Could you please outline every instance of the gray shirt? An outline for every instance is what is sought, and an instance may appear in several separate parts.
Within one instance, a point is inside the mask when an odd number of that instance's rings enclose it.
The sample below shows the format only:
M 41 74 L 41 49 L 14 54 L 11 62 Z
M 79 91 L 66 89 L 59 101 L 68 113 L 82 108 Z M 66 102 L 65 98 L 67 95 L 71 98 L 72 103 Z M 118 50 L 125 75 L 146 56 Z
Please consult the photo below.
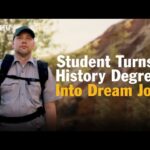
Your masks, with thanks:
M 41 91 L 41 87 L 39 82 L 31 82 L 30 85 L 24 80 L 16 80 L 8 78 L 5 78 L 4 82 L 2 83 L 0 88 L 1 92 L 1 96 L 0 113 L 1 116 L 15 117 L 29 115 L 27 114 L 31 114 L 36 111 L 38 107 L 42 106 L 42 100 L 40 99 Z M 8 73 L 8 75 L 15 75 L 20 77 L 31 78 L 35 78 L 39 79 L 38 69 L 37 66 L 37 61 L 31 57 L 25 66 L 21 65 L 19 61 L 15 58 L 10 69 Z M 58 97 L 55 95 L 56 91 L 56 83 L 51 71 L 49 67 L 48 69 L 48 79 L 45 84 L 45 88 L 43 93 L 44 99 L 44 103 L 55 101 L 61 98 L 62 97 Z M 39 128 L 43 125 L 44 125 L 44 120 L 43 116 L 41 116 L 31 121 L 26 123 L 14 124 L 8 124 L 2 123 L 0 124 L 0 128 L 3 127 L 3 130 L 11 127 L 13 130 L 13 126 L 16 127 L 14 130 L 18 129 L 19 130 L 27 130 Z M 3 61 L 0 61 L 0 67 L 2 62 Z

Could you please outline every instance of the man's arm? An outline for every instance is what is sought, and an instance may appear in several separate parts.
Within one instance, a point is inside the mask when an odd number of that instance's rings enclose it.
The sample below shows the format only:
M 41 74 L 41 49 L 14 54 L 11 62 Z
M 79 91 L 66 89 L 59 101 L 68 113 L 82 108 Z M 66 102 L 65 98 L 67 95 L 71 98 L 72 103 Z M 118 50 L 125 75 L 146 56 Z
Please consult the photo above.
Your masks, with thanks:
M 56 96 L 56 81 L 49 67 L 48 70 L 48 79 L 45 84 L 45 88 L 43 93 L 44 99 L 44 105 L 46 113 L 45 114 L 46 124 L 48 129 L 51 130 L 56 130 L 56 121 L 57 117 L 56 110 L 56 105 L 55 103 L 56 101 L 61 99 L 63 97 Z
M 48 130 L 52 131 L 56 130 L 56 123 L 57 117 L 56 110 L 56 106 L 55 102 L 48 102 L 44 104 L 45 110 L 46 111 L 45 114 L 46 125 Z

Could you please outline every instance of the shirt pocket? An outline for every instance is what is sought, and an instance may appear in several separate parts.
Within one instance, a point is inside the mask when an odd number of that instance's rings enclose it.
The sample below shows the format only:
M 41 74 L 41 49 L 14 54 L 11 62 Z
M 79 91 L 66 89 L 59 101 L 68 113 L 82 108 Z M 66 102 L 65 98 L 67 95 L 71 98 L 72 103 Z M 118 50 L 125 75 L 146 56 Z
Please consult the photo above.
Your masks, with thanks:
M 4 103 L 9 103 L 13 101 L 13 99 L 14 99 L 18 96 L 19 88 L 19 82 L 18 80 L 14 80 L 12 79 L 6 78 L 2 84 L 1 85 L 0 89 L 1 91 L 0 90 L 1 94 L 1 101 Z
M 19 85 L 19 81 L 17 80 L 6 78 L 2 84 L 1 85 L 1 92 L 2 96 L 4 94 L 11 94 L 12 93 L 11 97 L 12 96 L 14 96 L 14 95 L 17 90 Z
M 33 100 L 37 101 L 38 100 L 39 101 L 41 93 L 41 86 L 39 82 L 30 82 L 30 85 L 28 85 L 28 89 L 30 96 L 32 99 Z

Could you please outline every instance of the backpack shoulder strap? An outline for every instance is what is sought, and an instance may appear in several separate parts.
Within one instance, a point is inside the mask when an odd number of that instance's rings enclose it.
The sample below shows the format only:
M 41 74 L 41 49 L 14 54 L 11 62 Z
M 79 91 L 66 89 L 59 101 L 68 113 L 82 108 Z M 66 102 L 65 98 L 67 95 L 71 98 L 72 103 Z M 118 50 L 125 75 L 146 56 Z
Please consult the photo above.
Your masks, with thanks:
M 3 81 L 4 81 L 7 74 L 11 66 L 13 61 L 14 61 L 14 56 L 9 54 L 5 55 L 5 56 L 2 62 L 0 72 L 0 86 Z
M 37 61 L 38 69 L 39 77 L 42 90 L 41 94 L 41 98 L 43 101 L 43 92 L 45 87 L 45 83 L 48 79 L 48 63 L 47 63 L 43 61 L 39 60 Z M 44 104 L 44 101 L 43 102 Z

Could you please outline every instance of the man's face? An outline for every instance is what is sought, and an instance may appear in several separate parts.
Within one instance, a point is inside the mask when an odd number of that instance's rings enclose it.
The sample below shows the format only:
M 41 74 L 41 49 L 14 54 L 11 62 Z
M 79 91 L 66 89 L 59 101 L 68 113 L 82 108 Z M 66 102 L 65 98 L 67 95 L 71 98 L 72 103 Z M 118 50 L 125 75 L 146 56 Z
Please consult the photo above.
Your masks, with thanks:
M 13 48 L 14 48 L 16 53 L 20 54 L 22 56 L 26 56 L 31 55 L 33 49 L 35 45 L 35 44 L 34 40 L 30 34 L 26 32 L 23 32 L 21 33 L 17 36 L 14 38 L 13 44 Z

